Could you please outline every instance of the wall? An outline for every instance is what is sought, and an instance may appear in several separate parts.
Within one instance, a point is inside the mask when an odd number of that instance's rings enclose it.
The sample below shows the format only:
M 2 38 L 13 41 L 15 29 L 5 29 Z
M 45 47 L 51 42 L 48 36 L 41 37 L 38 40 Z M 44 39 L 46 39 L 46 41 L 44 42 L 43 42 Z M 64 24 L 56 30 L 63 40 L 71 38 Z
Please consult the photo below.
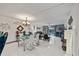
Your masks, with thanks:
M 15 20 L 18 20 L 16 19 L 10 18 L 8 17 L 0 16 L 0 24 L 3 23 L 9 23 L 7 24 L 11 27 L 9 29 L 5 30 L 1 28 L 0 27 L 0 31 L 7 32 L 8 32 L 8 37 L 7 42 L 10 41 L 16 40 L 15 35 L 16 28 L 16 24 L 14 24 Z
M 16 40 L 15 34 L 16 36 L 16 32 L 17 28 L 16 30 L 17 26 L 16 22 L 19 21 L 18 19 L 9 17 L 4 16 L 0 16 L 0 24 L 4 23 L 5 25 L 7 22 L 10 28 L 6 29 L 8 30 L 2 29 L 0 26 L 0 31 L 7 32 L 8 32 L 9 35 L 8 36 L 7 42 L 13 41 Z M 46 25 L 48 24 L 40 23 L 31 23 L 30 28 L 31 26 L 31 30 L 29 30 L 33 32 L 36 31 L 38 30 L 34 30 L 34 26 L 37 27 L 43 27 L 41 26 Z M 25 28 L 26 32 L 28 29 L 29 28 Z M 41 30 L 42 30 L 42 29 L 41 28 Z
M 74 4 L 73 8 L 72 9 L 71 14 L 73 18 L 74 22 L 73 23 L 73 41 L 72 39 L 73 43 L 72 41 L 73 46 L 72 50 L 73 48 L 73 55 L 76 55 L 77 57 L 79 50 L 79 23 L 78 25 L 79 21 L 79 4 Z
M 79 4 L 75 3 L 77 4 L 74 4 L 74 5 L 68 18 L 68 20 L 71 15 L 73 19 L 72 28 L 72 30 L 68 30 L 67 33 L 64 34 L 68 35 L 65 37 L 68 38 L 67 43 L 67 48 L 66 55 L 68 55 L 72 56 L 70 55 L 77 56 L 79 55 Z M 68 26 L 66 21 L 66 23 L 67 28 Z M 66 31 L 65 30 L 65 32 L 66 32 Z

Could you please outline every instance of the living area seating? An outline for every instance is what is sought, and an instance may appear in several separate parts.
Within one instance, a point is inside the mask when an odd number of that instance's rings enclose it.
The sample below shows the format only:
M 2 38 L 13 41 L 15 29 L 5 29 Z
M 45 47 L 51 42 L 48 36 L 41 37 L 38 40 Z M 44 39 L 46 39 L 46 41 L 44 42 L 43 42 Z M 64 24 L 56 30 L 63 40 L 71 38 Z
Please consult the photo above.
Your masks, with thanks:
M 9 32 L 2 33 L 4 32 L 0 32 L 0 56 L 2 52 L 5 45 L 6 39 L 7 41 L 8 33 Z

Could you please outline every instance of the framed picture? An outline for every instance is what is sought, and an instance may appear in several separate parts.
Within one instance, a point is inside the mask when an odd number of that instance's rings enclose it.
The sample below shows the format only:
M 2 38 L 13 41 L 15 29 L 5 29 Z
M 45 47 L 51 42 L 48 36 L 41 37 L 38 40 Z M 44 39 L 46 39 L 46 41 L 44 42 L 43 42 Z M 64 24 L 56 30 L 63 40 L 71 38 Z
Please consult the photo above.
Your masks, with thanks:
M 24 28 L 20 25 L 17 27 L 17 30 L 21 32 L 21 30 L 22 32 Z

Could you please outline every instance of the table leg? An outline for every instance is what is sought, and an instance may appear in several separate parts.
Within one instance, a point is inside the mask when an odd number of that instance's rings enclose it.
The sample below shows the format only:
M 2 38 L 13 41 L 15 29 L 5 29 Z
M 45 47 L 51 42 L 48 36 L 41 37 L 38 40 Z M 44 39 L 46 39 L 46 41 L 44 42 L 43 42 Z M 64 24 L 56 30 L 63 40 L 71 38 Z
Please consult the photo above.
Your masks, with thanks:
M 18 41 L 18 48 L 19 46 L 19 39 Z

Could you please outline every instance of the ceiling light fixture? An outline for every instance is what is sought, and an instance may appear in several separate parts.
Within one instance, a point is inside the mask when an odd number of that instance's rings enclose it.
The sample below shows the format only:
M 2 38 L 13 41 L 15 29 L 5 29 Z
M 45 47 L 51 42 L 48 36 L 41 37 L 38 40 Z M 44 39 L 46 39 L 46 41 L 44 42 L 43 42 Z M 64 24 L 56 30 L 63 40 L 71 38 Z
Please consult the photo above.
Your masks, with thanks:
M 27 16 L 25 21 L 24 19 L 22 23 L 24 25 L 26 26 L 31 24 L 30 23 L 27 19 Z

